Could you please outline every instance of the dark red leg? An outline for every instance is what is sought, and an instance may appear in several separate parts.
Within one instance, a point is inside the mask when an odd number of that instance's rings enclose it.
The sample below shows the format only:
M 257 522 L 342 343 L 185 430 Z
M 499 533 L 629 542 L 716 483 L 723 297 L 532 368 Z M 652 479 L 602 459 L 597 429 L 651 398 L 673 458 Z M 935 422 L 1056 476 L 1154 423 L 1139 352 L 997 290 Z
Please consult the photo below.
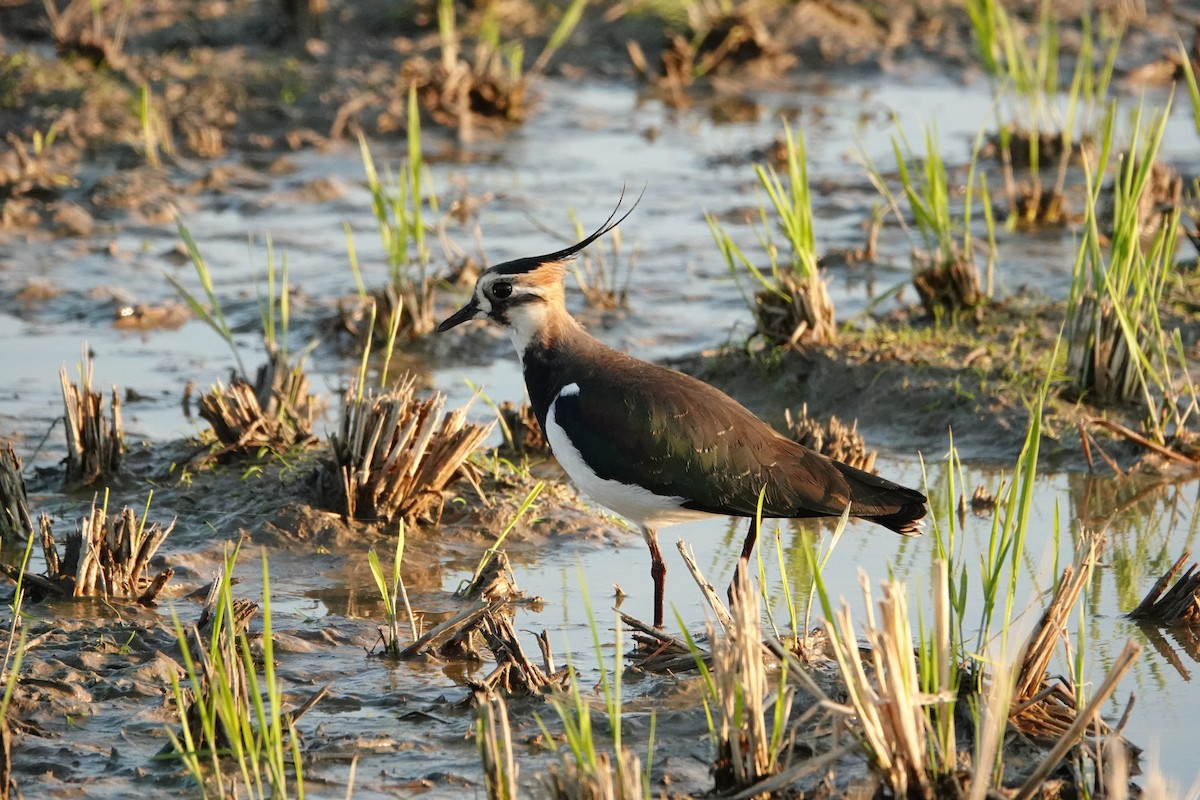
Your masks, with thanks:
M 757 519 L 752 517 L 749 528 L 743 546 L 742 552 L 737 563 L 732 581 L 727 590 L 727 595 L 731 605 L 736 602 L 735 596 L 742 570 L 748 568 L 750 556 L 752 555 L 758 536 L 759 530 Z
M 651 529 L 643 527 L 642 533 L 651 553 L 651 574 L 654 584 L 654 628 L 663 628 L 665 583 L 666 567 L 657 541 L 656 532 Z

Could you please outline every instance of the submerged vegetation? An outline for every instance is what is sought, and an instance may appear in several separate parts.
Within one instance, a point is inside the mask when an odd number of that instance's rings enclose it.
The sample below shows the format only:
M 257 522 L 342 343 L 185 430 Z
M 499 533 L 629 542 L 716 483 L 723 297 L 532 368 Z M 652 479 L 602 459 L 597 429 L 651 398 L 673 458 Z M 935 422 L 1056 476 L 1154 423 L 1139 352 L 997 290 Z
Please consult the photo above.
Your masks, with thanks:
M 134 389 L 160 376 L 123 369 L 124 393 L 97 391 L 89 347 L 78 367 L 5 389 L 0 473 L 0 566 L 11 581 L 0 724 L 0 793 L 127 795 L 133 786 L 213 798 L 468 792 L 489 797 L 818 796 L 1121 798 L 1135 791 L 1137 714 L 1117 693 L 1132 670 L 1143 698 L 1199 658 L 1195 516 L 1182 488 L 1167 508 L 1163 486 L 1196 476 L 1197 287 L 1198 177 L 1191 175 L 1200 134 L 1197 46 L 1159 37 L 1182 17 L 1169 8 L 1152 25 L 1147 4 L 1103 4 L 1070 18 L 1054 4 L 967 0 L 936 11 L 910 3 L 606 0 L 429 0 L 392 7 L 314 2 L 177 10 L 137 2 L 0 2 L 0 276 L 17 346 L 88 327 L 105 368 L 123 352 L 152 353 L 168 336 L 152 323 L 117 338 L 99 328 L 112 312 L 141 321 L 169 317 L 166 296 L 228 346 L 213 364 L 187 330 L 170 342 L 170 374 L 230 371 L 196 401 L 203 422 L 166 442 L 158 431 L 171 403 Z M 449 341 L 429 336 L 473 276 L 460 230 L 493 262 L 529 255 L 528 230 L 504 227 L 520 207 L 555 237 L 591 230 L 575 208 L 605 189 L 578 179 L 580 152 L 652 197 L 680 168 L 669 142 L 726 126 L 769 107 L 783 119 L 775 146 L 711 158 L 729 196 L 690 176 L 676 186 L 692 228 L 674 239 L 638 231 L 635 249 L 616 231 L 571 264 L 570 299 L 588 325 L 635 349 L 661 336 L 660 316 L 729 346 L 683 362 L 775 418 L 797 442 L 868 471 L 892 449 L 923 452 L 932 537 L 856 543 L 847 519 L 768 532 L 728 608 L 701 571 L 728 569 L 735 547 L 717 542 L 707 562 L 679 546 L 697 588 L 666 631 L 618 611 L 611 626 L 593 616 L 583 571 L 545 602 L 518 589 L 515 576 L 607 555 L 610 529 L 566 490 L 531 407 L 510 401 L 473 408 L 445 372 L 491 360 L 508 345 L 479 330 Z M 899 57 L 922 58 L 950 74 L 983 70 L 993 96 L 969 143 L 920 118 L 921 141 L 909 144 L 911 108 L 882 112 L 864 100 L 854 135 L 837 142 L 838 61 L 873 70 Z M 611 148 L 564 149 L 517 128 L 544 110 L 571 115 L 563 139 L 636 130 L 649 152 L 609 162 Z M 608 96 L 589 106 L 587 77 L 641 78 L 651 89 L 627 110 Z M 255 214 L 287 230 L 250 249 L 252 268 L 223 254 Z M 7 415 L 44 380 L 65 405 L 15 429 Z M 1062 292 L 1049 298 L 1022 291 L 1030 266 L 1062 273 Z M 707 313 L 732 306 L 749 318 L 749 333 L 714 329 Z M 645 592 L 640 578 L 597 569 L 616 599 Z M 1028 243 L 1071 248 L 1063 263 L 1023 265 Z M 330 151 L 354 167 L 337 182 L 310 177 Z M 155 287 L 103 288 L 94 274 L 151 276 Z M 849 560 L 887 571 L 852 583 L 833 577 Z M 584 631 L 588 647 L 556 659 L 550 640 Z M 867 231 L 868 248 L 839 258 L 847 229 Z M 553 72 L 569 88 L 547 103 L 537 84 Z M 1120 582 L 1114 615 L 1100 605 L 1108 576 Z M 790 98 L 800 72 L 831 83 Z M 1089 485 L 1058 498 L 1057 469 Z M 238 564 L 245 542 L 264 546 L 261 564 Z M 1179 83 L 1175 93 L 1152 89 L 1150 68 Z M 1151 797 L 1184 796 L 1144 778 Z M 241 339 L 262 341 L 257 369 Z M 832 158 L 851 164 L 852 177 L 825 169 Z M 1166 58 L 1132 67 L 1162 43 Z M 349 337 L 325 337 L 331 316 Z

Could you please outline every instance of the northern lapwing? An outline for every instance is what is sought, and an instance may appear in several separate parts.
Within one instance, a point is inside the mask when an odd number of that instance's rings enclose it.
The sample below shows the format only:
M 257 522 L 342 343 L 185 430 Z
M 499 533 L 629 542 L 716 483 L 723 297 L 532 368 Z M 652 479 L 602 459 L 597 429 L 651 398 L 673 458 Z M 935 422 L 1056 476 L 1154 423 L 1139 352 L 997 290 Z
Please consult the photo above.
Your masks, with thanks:
M 850 515 L 869 520 L 906 536 L 919 533 L 927 499 L 921 493 L 828 458 L 787 439 L 726 394 L 691 376 L 641 360 L 609 347 L 587 333 L 565 308 L 564 277 L 568 260 L 624 220 L 633 209 L 616 219 L 620 204 L 600 228 L 583 240 L 557 252 L 500 263 L 480 274 L 468 303 L 438 326 L 441 333 L 473 319 L 489 320 L 507 329 L 521 362 L 530 402 L 555 457 L 575 484 L 595 501 L 638 525 L 651 552 L 654 589 L 654 626 L 662 627 L 666 569 L 655 532 L 663 526 L 714 515 L 749 517 L 751 522 L 738 565 L 740 571 L 748 561 L 757 537 L 756 511 L 761 493 L 763 518 L 841 517 L 849 504 Z

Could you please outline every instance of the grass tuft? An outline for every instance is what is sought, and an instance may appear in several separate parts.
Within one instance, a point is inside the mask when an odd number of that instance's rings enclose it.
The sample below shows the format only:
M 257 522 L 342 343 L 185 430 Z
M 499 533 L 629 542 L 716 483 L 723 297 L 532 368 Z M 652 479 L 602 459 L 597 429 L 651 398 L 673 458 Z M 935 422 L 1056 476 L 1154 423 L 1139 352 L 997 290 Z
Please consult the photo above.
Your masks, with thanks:
M 705 214 L 710 230 L 731 274 L 739 280 L 743 270 L 749 273 L 757 285 L 752 296 L 743 295 L 754 313 L 757 333 L 776 345 L 815 344 L 829 343 L 837 338 L 834 308 L 819 268 L 803 131 L 795 132 L 784 122 L 784 139 L 786 162 L 786 180 L 771 166 L 755 165 L 755 174 L 769 202 L 773 215 L 761 204 L 759 211 L 761 227 L 759 238 L 769 262 L 768 270 L 760 269 L 739 247 L 711 214 Z M 774 241 L 775 230 L 783 235 L 787 248 L 784 253 Z
M 470 142 L 479 126 L 498 131 L 506 125 L 523 121 L 528 113 L 527 91 L 534 79 L 544 74 L 549 62 L 578 26 L 588 0 L 570 0 L 541 51 L 528 66 L 523 42 L 503 40 L 496 4 L 489 2 L 474 37 L 473 47 L 466 47 L 453 0 L 438 0 L 437 11 L 440 58 L 435 61 L 414 58 L 405 64 L 405 72 L 421 90 L 421 102 L 436 122 L 457 129 L 460 140 Z
M 207 797 L 210 788 L 218 797 L 243 796 L 260 800 L 306 796 L 299 743 L 294 723 L 324 696 L 329 686 L 321 688 L 295 710 L 284 711 L 282 687 L 275 670 L 269 571 L 265 551 L 262 560 L 263 587 L 261 653 L 256 655 L 252 650 L 248 626 L 259 605 L 245 600 L 235 600 L 232 593 L 233 571 L 239 551 L 236 547 L 225 559 L 223 571 L 213 584 L 197 625 L 188 634 L 173 609 L 172 618 L 183 661 L 184 684 L 171 672 L 171 692 L 182 723 L 180 731 L 166 730 L 170 743 L 159 756 L 179 759 Z
M 616 628 L 611 680 L 604 658 L 597 623 L 584 593 L 595 655 L 601 672 L 600 684 L 612 739 L 613 753 L 602 751 L 594 731 L 591 709 L 582 692 L 578 672 L 570 668 L 567 688 L 551 695 L 551 702 L 563 726 L 567 748 L 542 779 L 542 788 L 553 800 L 645 800 L 649 795 L 649 774 L 643 770 L 640 758 L 622 742 L 622 630 L 619 619 Z M 538 722 L 546 739 L 553 738 L 546 726 L 539 717 Z M 652 716 L 650 746 L 650 755 L 653 751 L 653 720 Z
M 786 733 L 795 691 L 786 682 L 787 671 L 780 669 L 773 682 L 764 659 L 767 654 L 762 645 L 760 598 L 746 569 L 736 572 L 735 602 L 730 607 L 730 620 L 721 633 L 710 630 L 712 645 L 711 677 L 705 684 L 708 704 L 716 709 L 715 739 L 717 751 L 713 771 L 716 791 L 723 793 L 744 790 L 776 774 L 782 766 L 782 756 L 790 741 Z
M 1165 131 L 1169 107 L 1144 125 L 1141 107 L 1134 116 L 1131 144 L 1117 167 L 1112 190 L 1111 236 L 1103 236 L 1097 209 L 1100 188 L 1091 170 L 1086 170 L 1089 203 L 1067 307 L 1067 373 L 1075 392 L 1098 404 L 1136 402 L 1142 407 L 1151 438 L 1163 445 L 1172 425 L 1181 426 L 1195 403 L 1190 382 L 1183 379 L 1179 389 L 1175 372 L 1178 359 L 1174 333 L 1164 327 L 1159 310 L 1174 269 L 1173 256 L 1179 234 L 1178 213 L 1172 212 L 1147 229 L 1141 212 L 1151 184 L 1155 159 Z M 1114 147 L 1116 107 L 1112 106 L 1105 125 L 1099 164 L 1103 170 Z M 1105 239 L 1110 241 L 1105 255 Z
M 981 305 L 984 299 L 974 252 L 971 224 L 980 138 L 976 139 L 965 183 L 966 188 L 961 213 L 955 213 L 950 204 L 955 188 L 950 182 L 935 126 L 927 126 L 924 132 L 925 157 L 917 159 L 902 130 L 892 139 L 893 153 L 902 191 L 921 241 L 921 247 L 914 246 L 912 255 L 913 283 L 926 313 L 935 318 L 971 310 Z M 880 170 L 862 154 L 870 179 L 887 201 L 902 226 L 908 231 L 899 203 Z M 979 183 L 980 199 L 985 208 L 984 217 L 988 227 L 988 241 L 994 245 L 990 200 L 981 174 Z

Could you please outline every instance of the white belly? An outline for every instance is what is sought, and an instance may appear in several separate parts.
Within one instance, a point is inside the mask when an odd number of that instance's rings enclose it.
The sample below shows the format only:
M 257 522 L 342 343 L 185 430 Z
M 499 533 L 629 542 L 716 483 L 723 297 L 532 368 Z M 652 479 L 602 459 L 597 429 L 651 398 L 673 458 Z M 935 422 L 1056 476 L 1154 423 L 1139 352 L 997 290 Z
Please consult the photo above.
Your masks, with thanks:
M 556 407 L 559 397 L 579 393 L 577 384 L 568 384 L 550 405 L 547 413 L 545 434 L 557 460 L 577 487 L 594 501 L 639 525 L 653 529 L 681 522 L 709 517 L 707 513 L 681 507 L 685 498 L 659 495 L 639 486 L 599 477 L 586 463 L 577 448 L 572 444 L 565 431 L 556 421 Z

